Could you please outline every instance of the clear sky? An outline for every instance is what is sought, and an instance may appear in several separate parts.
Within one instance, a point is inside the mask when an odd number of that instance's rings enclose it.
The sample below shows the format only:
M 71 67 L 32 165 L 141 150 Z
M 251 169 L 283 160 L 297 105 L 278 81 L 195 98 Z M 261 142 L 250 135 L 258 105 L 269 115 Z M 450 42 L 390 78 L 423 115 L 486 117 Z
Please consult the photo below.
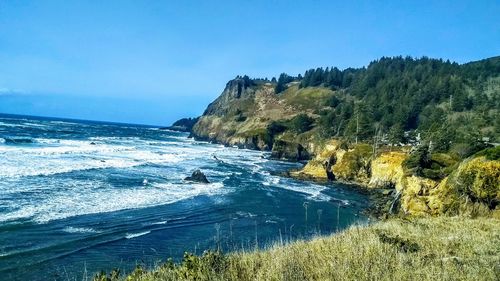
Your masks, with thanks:
M 296 75 L 314 66 L 360 67 L 382 56 L 406 55 L 425 56 L 448 59 L 461 63 L 500 55 L 500 1 L 305 1 L 251 0 L 203 1 L 10 1 L 0 0 L 0 112 L 164 125 L 182 117 L 200 115 L 208 103 L 219 95 L 228 80 L 239 74 L 254 77 L 272 77 L 284 72 Z

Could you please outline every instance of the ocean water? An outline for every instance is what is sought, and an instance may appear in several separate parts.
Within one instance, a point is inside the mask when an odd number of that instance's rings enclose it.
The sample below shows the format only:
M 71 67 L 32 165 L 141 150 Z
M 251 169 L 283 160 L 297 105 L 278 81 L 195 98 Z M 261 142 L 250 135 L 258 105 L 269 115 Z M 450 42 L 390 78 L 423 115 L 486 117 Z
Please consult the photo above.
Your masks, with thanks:
M 268 160 L 269 153 L 227 147 L 189 139 L 186 133 L 174 132 L 146 126 L 4 115 L 0 115 L 0 280 L 80 280 L 98 271 L 118 268 L 126 272 L 138 265 L 150 267 L 170 257 L 179 260 L 185 251 L 201 254 L 206 249 L 220 248 L 227 251 L 265 247 L 278 240 L 287 241 L 331 233 L 355 223 L 365 223 L 368 219 L 361 213 L 368 203 L 367 197 L 350 187 L 337 184 L 322 185 L 277 176 L 281 172 L 298 167 L 302 164 Z M 212 183 L 204 184 L 185 182 L 184 178 L 199 167 Z

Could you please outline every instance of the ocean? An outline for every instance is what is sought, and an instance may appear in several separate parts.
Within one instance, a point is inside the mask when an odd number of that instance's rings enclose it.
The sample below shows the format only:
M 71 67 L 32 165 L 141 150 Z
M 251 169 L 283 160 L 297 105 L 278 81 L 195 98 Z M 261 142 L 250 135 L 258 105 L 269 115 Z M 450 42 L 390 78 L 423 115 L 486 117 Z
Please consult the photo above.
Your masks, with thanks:
M 149 268 L 171 257 L 179 261 L 185 251 L 199 254 L 208 249 L 234 251 L 264 248 L 277 241 L 291 241 L 335 232 L 355 223 L 365 223 L 369 220 L 363 213 L 369 199 L 352 187 L 336 183 L 322 184 L 302 181 L 280 176 L 283 171 L 300 168 L 302 164 L 270 160 L 269 153 L 229 147 L 189 139 L 187 133 L 169 131 L 150 126 L 11 115 L 0 115 L 0 280 L 82 280 L 98 271 L 118 268 L 127 273 L 138 265 Z M 209 184 L 187 182 L 183 179 L 197 169 L 201 169 L 208 176 Z

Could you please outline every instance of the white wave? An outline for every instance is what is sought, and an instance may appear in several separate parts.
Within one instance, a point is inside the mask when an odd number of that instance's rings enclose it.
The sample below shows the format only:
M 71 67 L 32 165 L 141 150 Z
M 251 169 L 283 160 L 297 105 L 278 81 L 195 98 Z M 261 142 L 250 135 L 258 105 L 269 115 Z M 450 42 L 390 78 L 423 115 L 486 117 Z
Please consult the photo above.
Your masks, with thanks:
M 123 145 L 98 144 L 94 145 L 87 141 L 39 139 L 37 141 L 47 145 L 42 147 L 16 147 L 4 146 L 0 147 L 0 178 L 5 177 L 19 177 L 28 176 L 49 175 L 84 170 L 110 168 L 125 168 L 137 166 L 149 163 L 159 164 L 168 163 L 176 163 L 183 160 L 183 155 L 168 149 L 156 152 L 150 151 L 145 148 Z
M 152 223 L 152 225 L 163 225 L 168 223 L 168 222 L 166 219 L 165 221 L 161 221 Z
M 98 231 L 92 228 L 79 227 L 75 227 L 69 226 L 63 229 L 64 232 L 71 233 L 100 233 L 100 231 Z
M 248 218 L 252 218 L 258 216 L 255 214 L 250 212 L 238 211 L 236 213 L 237 216 L 242 217 Z
M 11 221 L 21 219 L 29 219 L 39 223 L 45 223 L 54 220 L 82 215 L 102 213 L 131 209 L 136 209 L 160 205 L 169 204 L 204 194 L 209 195 L 215 195 L 227 192 L 223 187 L 223 183 L 199 184 L 177 184 L 157 183 L 145 187 L 141 185 L 137 187 L 124 189 L 113 187 L 105 183 L 93 181 L 81 181 L 74 180 L 67 182 L 54 182 L 45 184 L 40 195 L 36 198 L 17 199 L 10 201 L 4 201 L 11 210 L 0 214 L 0 222 Z M 58 190 L 50 189 L 54 185 L 60 185 Z
M 145 232 L 133 233 L 130 234 L 128 232 L 125 237 L 127 239 L 131 239 L 145 235 L 149 234 L 152 231 L 143 231 Z
M 338 203 L 343 206 L 347 206 L 351 204 L 350 203 L 349 200 L 344 199 L 332 198 L 331 197 L 330 201 L 336 203 L 334 202 Z
M 36 123 L 28 122 L 23 122 L 22 125 L 23 123 L 24 127 L 46 127 L 49 125 L 45 124 Z
M 280 178 L 276 176 L 270 176 L 267 182 L 268 184 L 262 183 L 265 185 L 270 185 L 273 183 L 271 187 L 274 187 L 288 190 L 307 195 L 307 198 L 318 201 L 330 201 L 331 197 L 321 192 L 328 188 L 327 187 L 315 184 L 302 182 L 296 182 L 291 180 L 287 180 L 283 182 L 281 182 Z
M 262 183 L 267 186 L 276 185 L 280 183 L 280 178 L 276 176 L 267 176 L 266 181 L 265 179 Z
M 14 124 L 10 123 L 0 122 L 0 126 L 3 127 L 12 127 L 10 128 L 19 127 L 26 127 L 25 125 L 21 124 Z

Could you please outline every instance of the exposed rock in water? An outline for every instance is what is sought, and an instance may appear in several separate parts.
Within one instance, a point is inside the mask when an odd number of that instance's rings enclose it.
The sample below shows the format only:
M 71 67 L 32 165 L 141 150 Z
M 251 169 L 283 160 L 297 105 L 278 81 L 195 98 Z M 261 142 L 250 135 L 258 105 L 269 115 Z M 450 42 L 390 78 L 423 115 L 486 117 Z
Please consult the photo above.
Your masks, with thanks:
M 191 176 L 185 178 L 184 180 L 189 181 L 204 183 L 209 183 L 209 182 L 205 175 L 202 171 L 198 169 L 194 171 Z

